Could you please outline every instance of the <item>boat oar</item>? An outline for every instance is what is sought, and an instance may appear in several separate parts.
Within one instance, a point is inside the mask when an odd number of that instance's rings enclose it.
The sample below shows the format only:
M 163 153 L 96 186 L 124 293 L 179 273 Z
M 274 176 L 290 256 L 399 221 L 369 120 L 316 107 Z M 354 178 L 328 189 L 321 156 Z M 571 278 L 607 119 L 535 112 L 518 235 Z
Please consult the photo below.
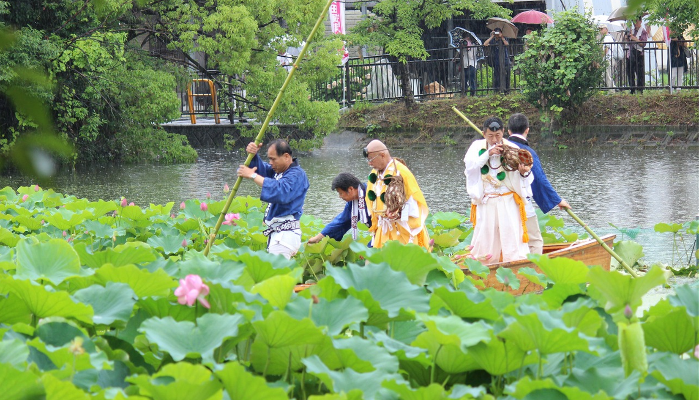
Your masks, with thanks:
M 300 62 L 303 58 L 314 36 L 319 28 L 323 24 L 326 14 L 334 0 L 328 0 L 325 6 L 308 37 L 291 69 L 288 74 L 269 111 L 261 127 L 259 132 L 254 141 L 256 145 L 260 145 L 269 124 L 280 101 Z M 236 195 L 242 181 L 243 177 L 238 177 L 232 189 L 225 205 L 222 210 L 216 225 L 209 237 L 208 242 L 204 251 L 204 255 L 207 256 L 218 232 L 223 222 L 233 200 Z M 255 155 L 249 153 L 243 165 L 248 166 Z
M 627 263 L 618 255 L 596 234 L 592 231 L 590 227 L 586 224 L 569 208 L 565 208 L 566 212 L 590 234 L 609 254 L 615 258 L 632 277 L 637 278 L 638 276 L 633 269 L 629 267 Z M 452 110 L 469 124 L 477 132 L 483 136 L 483 132 L 467 117 L 452 105 Z

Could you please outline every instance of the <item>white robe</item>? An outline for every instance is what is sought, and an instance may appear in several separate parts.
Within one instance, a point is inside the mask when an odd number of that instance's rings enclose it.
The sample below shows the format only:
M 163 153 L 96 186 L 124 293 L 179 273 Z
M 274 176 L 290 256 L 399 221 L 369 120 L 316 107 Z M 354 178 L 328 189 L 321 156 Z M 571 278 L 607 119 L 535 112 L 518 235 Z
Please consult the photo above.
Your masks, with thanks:
M 516 192 L 525 203 L 527 195 L 523 189 L 530 185 L 534 178 L 533 173 L 523 179 L 518 171 L 506 172 L 506 176 L 499 187 L 484 180 L 480 170 L 491 158 L 491 164 L 496 166 L 500 164 L 500 155 L 489 157 L 487 151 L 480 155 L 478 154 L 481 149 L 487 148 L 485 138 L 474 142 L 468 150 L 464 158 L 468 194 L 471 198 L 471 202 L 476 205 L 476 221 L 474 233 L 472 237 L 472 254 L 477 258 L 482 260 L 487 264 L 499 262 L 502 255 L 502 262 L 518 260 L 525 258 L 529 251 L 528 244 L 523 241 L 523 230 L 519 207 L 516 202 L 513 195 L 501 195 L 508 192 Z M 489 174 L 495 182 L 499 182 L 496 177 L 498 171 L 490 169 Z M 503 139 L 504 143 L 513 147 L 519 147 L 514 143 Z M 486 260 L 487 255 L 492 256 Z

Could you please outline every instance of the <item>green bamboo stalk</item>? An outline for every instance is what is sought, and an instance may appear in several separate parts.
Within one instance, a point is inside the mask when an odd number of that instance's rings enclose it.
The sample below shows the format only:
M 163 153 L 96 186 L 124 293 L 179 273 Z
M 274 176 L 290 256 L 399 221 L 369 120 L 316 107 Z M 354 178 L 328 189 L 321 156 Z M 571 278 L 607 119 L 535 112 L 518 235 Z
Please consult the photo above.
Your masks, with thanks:
M 328 0 L 321 14 L 315 24 L 283 84 L 261 127 L 259 132 L 254 141 L 256 145 L 260 145 L 269 124 L 280 101 L 300 62 L 303 58 L 312 39 L 321 25 L 323 25 L 323 21 L 330 7 L 334 0 Z M 223 222 L 232 202 L 236 195 L 242 181 L 243 177 L 238 177 L 234 185 L 213 231 L 210 235 L 207 245 L 204 251 L 204 255 L 207 256 L 218 232 Z M 249 153 L 243 165 L 248 167 L 254 155 Z
M 578 223 L 612 256 L 619 262 L 622 266 L 632 277 L 637 278 L 638 276 L 628 264 L 619 256 L 596 234 L 592 231 L 590 227 L 586 224 L 569 208 L 565 208 L 568 214 Z M 452 110 L 463 119 L 475 130 L 483 136 L 483 132 L 467 117 L 462 113 L 454 106 L 452 106 Z

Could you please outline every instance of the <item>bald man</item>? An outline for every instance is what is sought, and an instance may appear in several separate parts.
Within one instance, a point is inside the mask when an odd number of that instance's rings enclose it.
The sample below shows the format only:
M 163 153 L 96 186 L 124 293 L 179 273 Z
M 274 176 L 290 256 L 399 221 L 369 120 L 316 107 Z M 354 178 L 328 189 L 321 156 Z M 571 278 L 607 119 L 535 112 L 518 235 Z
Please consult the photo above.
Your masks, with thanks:
M 372 169 L 367 186 L 366 203 L 372 218 L 370 231 L 373 235 L 372 246 L 380 249 L 388 240 L 397 240 L 404 244 L 413 243 L 425 248 L 429 248 L 429 237 L 424 224 L 429 211 L 423 195 L 412 172 L 401 162 L 391 157 L 390 153 L 385 144 L 378 140 L 372 140 L 364 150 L 364 155 Z M 383 199 L 388 185 L 384 180 L 390 176 L 402 176 L 406 202 L 400 211 L 394 214 L 388 211 Z

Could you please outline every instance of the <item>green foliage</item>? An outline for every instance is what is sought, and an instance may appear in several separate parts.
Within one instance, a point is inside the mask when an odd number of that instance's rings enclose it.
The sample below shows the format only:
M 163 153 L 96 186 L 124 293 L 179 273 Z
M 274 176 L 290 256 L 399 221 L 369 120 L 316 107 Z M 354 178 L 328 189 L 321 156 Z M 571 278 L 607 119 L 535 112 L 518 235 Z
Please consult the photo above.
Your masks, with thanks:
M 604 59 L 596 37 L 597 29 L 586 17 L 573 11 L 566 11 L 555 15 L 556 25 L 533 35 L 527 41 L 526 50 L 515 59 L 521 72 L 523 93 L 528 101 L 548 115 L 558 115 L 562 109 L 572 109 L 579 106 L 595 93 L 595 88 L 602 77 L 604 70 Z
M 187 200 L 183 208 L 173 210 L 172 204 L 122 207 L 114 201 L 92 202 L 35 188 L 0 189 L 0 389 L 6 398 L 89 399 L 287 399 L 447 399 L 544 398 L 599 399 L 697 398 L 699 362 L 695 352 L 699 323 L 699 286 L 682 286 L 639 316 L 635 312 L 647 293 L 665 281 L 659 267 L 636 279 L 564 258 L 531 257 L 543 273 L 519 270 L 523 275 L 549 284 L 542 294 L 513 295 L 490 288 L 478 291 L 470 281 L 456 279 L 460 269 L 447 258 L 413 245 L 392 244 L 375 250 L 351 239 L 307 245 L 302 254 L 290 260 L 260 251 L 266 244 L 261 232 L 262 204 L 253 198 L 235 198 L 231 211 L 241 214 L 234 224 L 224 226 L 206 258 L 201 252 L 223 202 L 208 204 L 214 213 L 200 209 L 198 200 Z M 188 274 L 199 274 L 209 289 L 199 293 L 211 306 L 187 306 L 173 291 Z M 312 287 L 295 294 L 293 285 L 301 279 L 301 270 L 317 254 L 329 272 Z M 443 233 L 460 229 L 465 218 L 451 212 L 432 215 L 431 227 Z M 321 228 L 313 218 L 303 219 L 303 235 L 314 235 Z M 515 274 L 498 271 L 498 279 L 514 287 L 519 282 Z M 474 275 L 488 274 L 488 268 L 471 259 Z M 188 239 L 178 250 L 164 236 Z
M 672 32 L 687 32 L 691 27 L 690 36 L 695 37 L 699 37 L 699 27 L 696 23 L 699 19 L 699 3 L 694 0 L 644 0 L 643 2 L 635 1 L 630 4 L 640 3 L 639 11 L 646 10 L 648 13 L 648 20 L 652 25 L 668 26 Z

